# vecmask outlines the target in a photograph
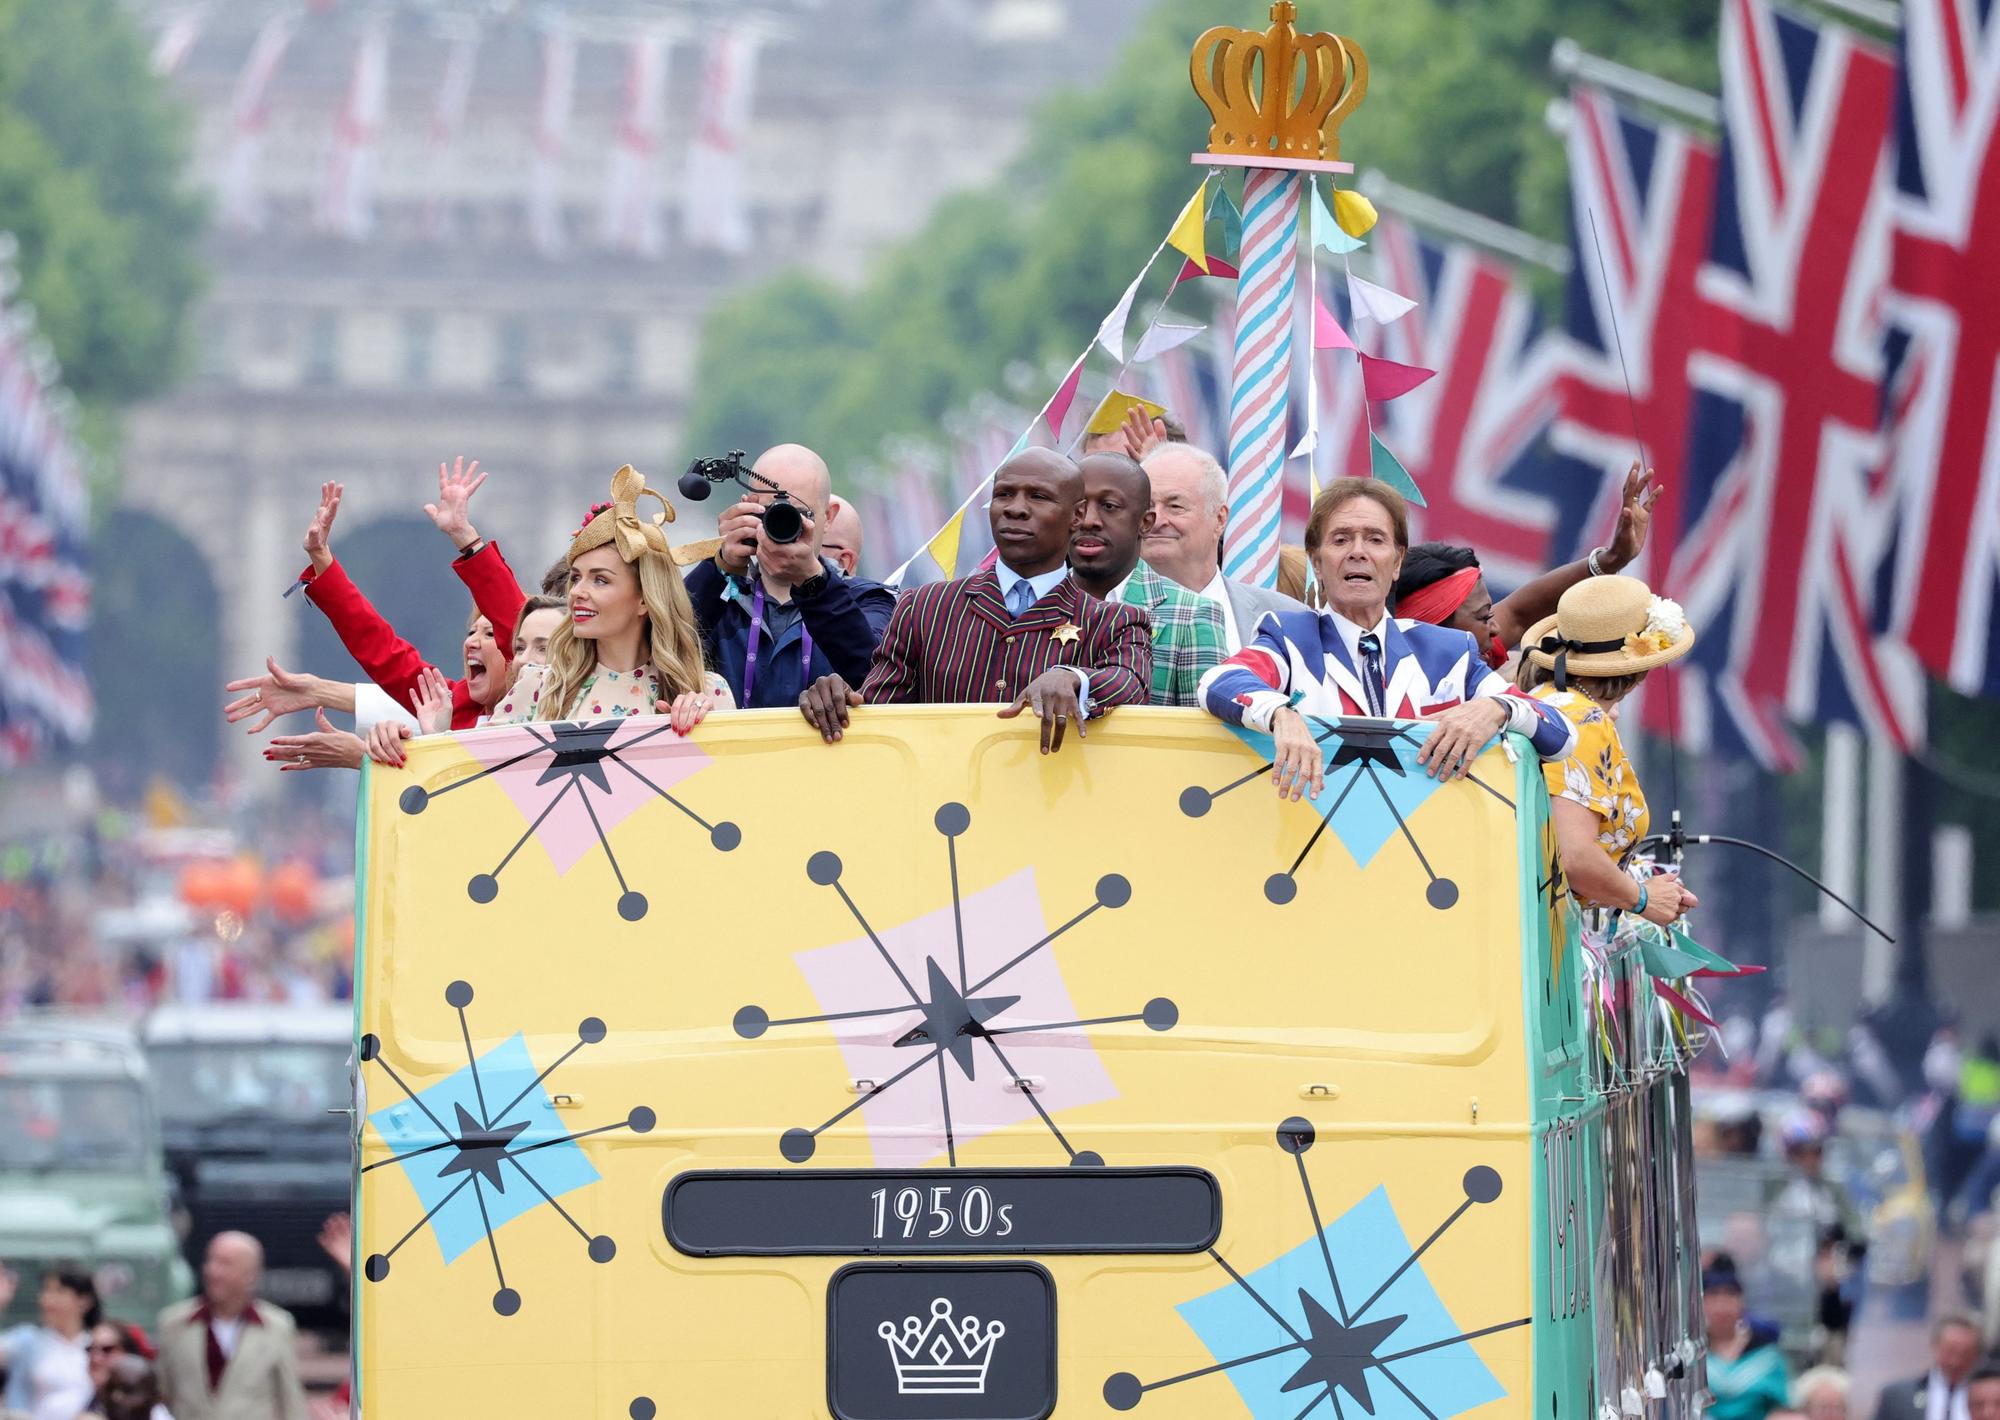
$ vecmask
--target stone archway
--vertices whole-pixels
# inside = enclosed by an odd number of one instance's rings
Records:
[[[133,802],[156,775],[197,791],[207,788],[216,773],[220,737],[221,605],[215,578],[197,545],[169,523],[147,512],[119,507],[95,531],[92,544],[93,620],[88,645],[89,675],[98,710],[90,758],[110,801]]]

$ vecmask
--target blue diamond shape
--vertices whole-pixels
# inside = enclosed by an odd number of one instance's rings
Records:
[[[573,1132],[566,1121],[559,1120],[547,1093],[538,1085],[528,1088],[539,1072],[520,1033],[478,1058],[479,1084],[489,1107],[498,1109],[526,1089],[527,1093],[494,1124],[528,1122],[528,1127],[510,1144],[510,1153]],[[540,1148],[518,1161],[551,1197],[595,1183],[600,1176],[577,1144],[567,1142]],[[472,1187],[468,1187],[430,1219],[428,1226],[447,1264],[486,1240],[486,1231]],[[405,1099],[369,1115],[369,1119],[395,1155],[410,1155],[439,1143],[445,1137],[417,1105]],[[440,1149],[399,1162],[427,1212],[466,1180],[463,1173],[440,1177],[456,1151]],[[480,1114],[479,1094],[469,1065],[417,1094],[425,1106],[446,1125],[455,1127],[459,1105],[476,1117]],[[503,1164],[504,1192],[480,1185],[493,1229],[547,1203],[513,1164]]]
[[[1328,772],[1319,795],[1291,806],[1295,812],[1318,818],[1353,784],[1327,826],[1364,870],[1389,839],[1399,834],[1396,819],[1359,764],[1347,764]],[[1374,774],[1405,821],[1442,785],[1415,761],[1415,754],[1431,733],[1428,724],[1406,726],[1415,743],[1395,739],[1389,748],[1405,771],[1399,776],[1378,765],[1372,766]],[[1273,758],[1272,736],[1233,725],[1230,730],[1264,760]],[[1331,736],[1323,745],[1323,762],[1339,747]],[[1307,720],[1315,736],[1327,728],[1325,721]]]
[[[1379,1187],[1324,1229],[1347,1307],[1358,1308],[1411,1254],[1412,1248],[1384,1189]],[[1470,1343],[1459,1342],[1393,1362],[1388,1369],[1440,1420],[1445,1420],[1507,1394]],[[1266,1351],[1291,1339],[1249,1293],[1232,1281],[1176,1308],[1217,1362]],[[1367,1308],[1362,1321],[1405,1315],[1406,1321],[1384,1342],[1382,1355],[1389,1356],[1459,1335],[1467,1329],[1453,1319],[1418,1262]],[[1297,1298],[1302,1289],[1333,1313],[1335,1302],[1320,1244],[1310,1233],[1296,1247],[1246,1276],[1252,1288],[1303,1335],[1308,1323]],[[1293,1420],[1305,1397],[1280,1389],[1297,1370],[1304,1353],[1294,1350],[1224,1372],[1255,1420]],[[1376,1368],[1368,1372],[1376,1420],[1423,1420],[1423,1412]],[[1475,1330],[1507,1318],[1481,1316],[1470,1323]]]

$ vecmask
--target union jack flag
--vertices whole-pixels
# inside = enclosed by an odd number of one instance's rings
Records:
[[[1689,369],[1697,386],[1679,539],[1668,580],[1704,634],[1691,659],[1708,677],[1717,743],[1738,742],[1764,763],[1790,768],[1797,759],[1783,720],[1851,720],[1905,750],[1921,735],[1921,679],[1898,648],[1884,643],[1874,627],[1873,585],[1888,555],[1893,493],[1876,411],[1883,372],[1881,313],[1889,255],[1887,187],[1879,180],[1895,77],[1891,59],[1837,26],[1816,26],[1756,0],[1726,0],[1722,15],[1723,135],[1708,256],[1697,276],[1695,312],[1704,336]]]
[[[84,566],[88,515],[85,481],[70,440],[67,419],[44,366],[29,352],[29,326],[0,307],[0,764],[18,763],[53,742],[80,743],[89,737],[93,712],[83,653],[83,638],[89,612],[89,585]]]
[[[1890,391],[1889,415],[1899,489],[1904,493],[1903,545],[1896,568],[1893,620],[1922,662],[1963,692],[2000,695],[2000,467],[2000,285],[2000,144],[1994,135],[2000,107],[2000,20],[1984,0],[1909,0],[1904,6],[1897,93],[1891,294],[1892,351],[1902,378]]]
[[[1435,378],[1393,402],[1375,407],[1376,430],[1419,484],[1427,505],[1412,509],[1413,536],[1474,546],[1495,582],[1512,586],[1571,556],[1578,518],[1566,516],[1566,505],[1584,507],[1588,500],[1569,497],[1579,485],[1579,471],[1559,468],[1546,439],[1559,400],[1557,349],[1544,328],[1532,297],[1511,265],[1465,243],[1440,244],[1423,238],[1405,222],[1385,217],[1371,238],[1377,280],[1419,304],[1383,332],[1383,355],[1439,372]],[[1360,384],[1350,356],[1345,377],[1350,386]],[[1365,449],[1355,470],[1367,468]]]

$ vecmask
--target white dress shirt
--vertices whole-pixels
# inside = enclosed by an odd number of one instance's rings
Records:
[[[1951,1389],[1943,1376],[1934,1369],[1929,1376],[1925,1412],[1926,1420],[1969,1420],[1969,1405],[1968,1386],[1962,1385],[1955,1390]]]

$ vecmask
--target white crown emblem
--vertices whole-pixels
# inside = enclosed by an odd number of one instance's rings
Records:
[[[952,1320],[953,1304],[947,1297],[932,1300],[928,1326],[917,1316],[905,1317],[900,1333],[893,1321],[883,1320],[876,1329],[889,1347],[900,1394],[939,1394],[984,1395],[989,1364],[998,1340],[1005,1334],[1005,1325],[997,1320],[987,1323],[983,1331],[976,1316]]]

